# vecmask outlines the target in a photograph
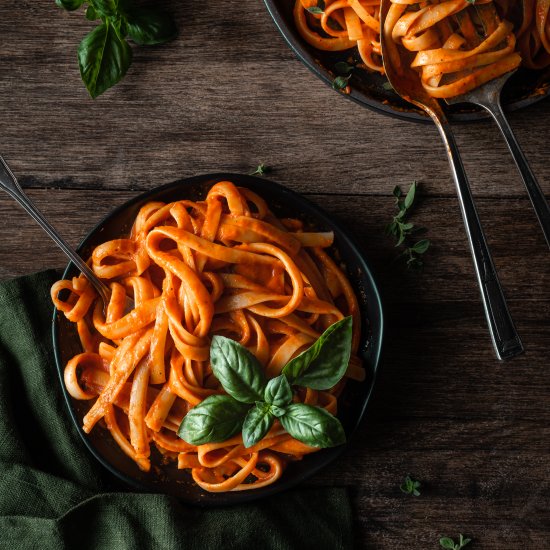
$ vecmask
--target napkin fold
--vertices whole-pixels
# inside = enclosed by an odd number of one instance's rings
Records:
[[[304,488],[290,491],[252,503],[224,508],[201,509],[184,505],[175,498],[164,495],[116,491],[121,486],[87,451],[67,412],[54,360],[51,339],[52,307],[48,290],[60,274],[52,270],[0,283],[0,547],[12,550],[29,548],[52,549],[161,549],[182,548],[186,550],[231,549],[347,549],[353,546],[351,505],[345,488]]]

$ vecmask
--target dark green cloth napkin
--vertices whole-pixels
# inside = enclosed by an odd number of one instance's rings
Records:
[[[61,390],[53,355],[50,332],[53,311],[48,290],[58,274],[54,270],[0,283],[0,547],[12,550],[29,548],[50,549],[143,549],[152,548],[215,549],[346,549],[352,547],[352,524],[349,498],[344,488],[303,489],[291,491],[254,503],[225,508],[201,509],[182,505],[177,499],[163,495],[115,491],[116,482],[87,451],[69,417]]]

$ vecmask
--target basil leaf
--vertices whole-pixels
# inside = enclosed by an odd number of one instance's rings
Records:
[[[164,43],[174,39],[177,35],[177,29],[173,20],[168,14],[157,10],[142,8],[137,8],[130,11],[127,15],[128,29],[128,33],[131,39],[138,44],[147,45],[152,45]]]
[[[127,42],[120,37],[111,24],[108,21],[97,26],[83,39],[78,48],[78,58],[81,76],[92,98],[95,98],[120,81],[126,73],[132,61],[132,51]]]
[[[85,15],[86,19],[90,21],[94,21],[98,19],[100,17],[99,16],[93,6],[89,5],[86,10]]]
[[[244,446],[247,448],[251,447],[264,438],[272,426],[275,418],[273,414],[271,413],[269,404],[265,403],[258,403],[251,409],[250,409],[244,421],[242,432]]]
[[[183,420],[178,430],[178,436],[189,444],[198,445],[211,442],[222,442],[230,438],[241,430],[248,408],[245,404],[241,403],[226,395],[211,395],[189,411]]]
[[[352,329],[352,317],[349,316],[330,326],[311,347],[293,359],[284,367],[282,372],[288,379],[290,383],[319,390],[325,390],[331,388],[342,378],[348,366],[351,351]]]
[[[286,413],[286,409],[284,408],[279,407],[275,405],[270,405],[270,410],[273,415],[278,418],[282,416]]]
[[[324,448],[337,446],[345,443],[346,439],[343,428],[339,420],[324,409],[300,403],[294,403],[289,405],[284,415],[279,419],[283,427],[292,437],[310,446]]]
[[[111,16],[116,15],[119,11],[119,4],[118,0],[93,0],[94,8],[99,12],[107,16]]]
[[[335,63],[334,68],[337,73],[344,76],[349,75],[349,74],[355,67],[343,61],[342,61]]]
[[[263,401],[264,392],[266,385],[266,381],[262,366],[253,354],[248,351],[245,347],[233,340],[216,334],[212,339],[210,350],[210,361],[213,372],[227,393],[235,399],[244,403],[253,403],[257,401]]]
[[[265,390],[264,397],[266,402],[277,407],[283,407],[289,404],[292,400],[292,389],[285,375],[282,374],[277,377],[269,381]]]
[[[415,197],[417,185],[416,182],[413,182],[408,191],[404,201],[404,205],[405,209],[408,209],[413,205]]]
[[[77,9],[83,4],[85,0],[55,0],[56,5],[59,7],[69,11],[73,11]]]
[[[346,87],[351,76],[352,75],[350,75],[346,77],[342,76],[337,76],[332,82],[332,88],[335,90],[340,90],[346,88]]]
[[[417,242],[416,242],[412,248],[412,250],[418,254],[422,254],[426,252],[428,249],[430,245],[430,241],[426,239],[424,239]]]

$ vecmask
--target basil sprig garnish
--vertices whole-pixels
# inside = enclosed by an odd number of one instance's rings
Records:
[[[195,407],[185,416],[178,430],[178,436],[193,445],[225,441],[242,430],[243,444],[248,448],[253,446],[266,436],[277,418],[292,437],[310,446],[325,448],[343,444],[346,440],[343,428],[339,420],[323,408],[293,402],[292,384],[325,391],[338,383],[345,373],[350,359],[352,334],[352,317],[347,317],[330,326],[313,345],[286,365],[279,376],[267,381],[262,366],[253,354],[233,340],[220,336],[213,336],[210,351],[210,359],[212,370],[228,395],[210,396]]]
[[[95,98],[120,81],[126,73],[132,62],[132,51],[126,39],[127,35],[136,43],[142,45],[152,45],[164,43],[176,37],[177,30],[171,17],[160,10],[135,6],[132,0],[54,0],[58,6],[72,12],[87,3],[85,18],[90,21],[100,20],[100,24],[84,37],[78,48],[78,61],[82,79],[91,97]]]

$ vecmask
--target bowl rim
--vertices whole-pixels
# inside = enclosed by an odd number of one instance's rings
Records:
[[[259,490],[240,491],[237,499],[235,493],[213,493],[218,498],[193,500],[180,496],[175,497],[187,504],[202,507],[212,507],[228,505],[235,505],[267,497],[295,486],[309,478],[335,460],[348,446],[362,421],[371,398],[379,370],[384,334],[384,314],[380,293],[364,253],[353,235],[332,219],[326,211],[293,190],[263,177],[225,172],[219,172],[192,176],[174,181],[148,190],[135,196],[116,207],[100,220],[83,238],[76,249],[79,253],[101,229],[105,223],[115,218],[123,211],[166,191],[211,180],[232,181],[239,186],[254,181],[281,195],[281,202],[285,203],[290,198],[300,207],[304,205],[322,222],[333,227],[339,238],[346,242],[360,266],[369,286],[369,300],[378,317],[379,322],[372,332],[368,345],[373,347],[369,352],[371,357],[370,366],[372,373],[369,386],[365,393],[351,429],[346,434],[346,443],[337,447],[323,449],[325,457],[294,478],[287,480],[283,479]],[[93,444],[91,439],[85,434],[72,402],[72,398],[65,386],[63,374],[64,368],[62,361],[59,337],[58,311],[54,306],[52,320],[52,340],[57,371],[65,402],[71,419],[87,449],[111,474],[131,487],[146,493],[163,493],[162,489],[147,485],[121,471],[103,457]],[[67,278],[71,272],[77,270],[70,260],[63,272],[62,279]],[[361,315],[363,320],[367,311],[362,307]],[[222,498],[228,494],[233,494],[235,498]]]
[[[294,35],[282,14],[277,0],[264,0],[264,4],[276,27],[290,48],[304,65],[328,86],[332,88],[332,81],[331,76],[324,64],[317,62],[314,56],[309,51],[304,41],[299,39]],[[335,92],[370,110],[396,119],[424,124],[431,124],[433,120],[424,113],[416,109],[411,105],[410,110],[399,110],[393,106],[368,95],[351,86],[350,94],[337,91]],[[503,106],[505,111],[516,111],[537,103],[550,95],[550,85],[544,88],[544,93],[535,93]],[[471,123],[490,119],[490,114],[483,109],[477,111],[458,113],[447,113],[450,122]]]

